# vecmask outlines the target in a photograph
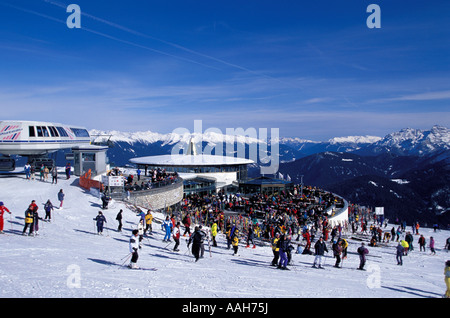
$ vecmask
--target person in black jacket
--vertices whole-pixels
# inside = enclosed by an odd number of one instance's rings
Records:
[[[360,264],[358,269],[360,270],[364,270],[364,266],[366,262],[366,256],[369,252],[365,246],[365,243],[362,243],[360,247],[357,250],[358,255],[359,253],[360,260]]]
[[[92,220],[96,220],[97,232],[100,236],[101,234],[102,236],[103,232],[104,223],[107,223],[105,216],[103,215],[101,211],[99,211],[97,216]]]
[[[316,264],[318,263],[318,268],[323,268],[322,264],[323,262],[322,260],[324,256],[324,252],[328,252],[325,241],[324,241],[322,236],[320,236],[319,240],[316,242],[314,246],[315,250],[315,257],[313,265],[314,268],[316,268]]]
[[[122,231],[122,215],[123,211],[121,208],[116,217],[116,219],[118,222],[119,223],[117,231],[120,232]]]
[[[203,236],[198,226],[196,226],[194,232],[190,237],[188,241],[187,246],[189,249],[189,246],[192,242],[192,254],[194,255],[196,263],[200,257],[200,253],[202,241],[203,241]]]
[[[278,244],[279,250],[280,261],[278,267],[280,269],[287,270],[287,264],[288,260],[287,253],[289,248],[290,242],[290,240],[285,236],[287,235],[281,235],[281,237],[277,244]]]

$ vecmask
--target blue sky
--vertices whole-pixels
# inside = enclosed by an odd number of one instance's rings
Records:
[[[317,1],[221,0],[146,1],[60,0],[0,0],[0,102],[3,119],[45,120],[81,125],[91,129],[170,132],[181,126],[193,131],[195,120],[202,120],[204,129],[214,127],[223,131],[227,128],[279,128],[281,136],[323,140],[336,136],[359,135],[384,135],[407,127],[428,129],[435,124],[450,126],[450,1],[321,0]],[[66,8],[70,3],[79,4],[82,13],[80,29],[68,29]],[[373,2],[381,7],[381,29],[368,29],[366,7]]]

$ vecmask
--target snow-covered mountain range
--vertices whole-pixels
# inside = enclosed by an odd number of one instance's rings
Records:
[[[152,144],[159,147],[148,147],[148,152],[142,155],[168,154],[173,146],[180,143],[188,143],[191,139],[196,143],[205,146],[206,144],[215,145],[220,143],[239,144],[249,145],[263,143],[273,144],[277,141],[280,148],[280,162],[289,162],[313,154],[327,151],[338,152],[352,152],[362,155],[377,155],[383,153],[392,153],[400,155],[414,155],[423,156],[436,152],[450,149],[450,129],[436,125],[429,130],[424,130],[409,128],[388,134],[384,137],[370,136],[355,136],[337,137],[324,141],[315,141],[298,138],[282,138],[267,141],[253,137],[246,136],[221,134],[213,132],[202,133],[174,133],[162,134],[150,131],[138,132],[103,131],[91,130],[90,134],[95,137],[95,141],[99,142],[109,140],[118,145],[126,152],[132,152],[133,148],[146,148]],[[116,153],[114,157],[118,158]]]

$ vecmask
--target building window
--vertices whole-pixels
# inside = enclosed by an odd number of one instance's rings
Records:
[[[36,137],[35,128],[34,126],[29,126],[29,137]]]

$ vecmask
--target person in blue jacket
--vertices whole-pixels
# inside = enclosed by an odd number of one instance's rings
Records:
[[[97,229],[97,233],[100,235],[102,235],[104,223],[107,223],[105,216],[103,215],[101,211],[99,211],[97,216],[93,220],[97,221],[96,222]]]
[[[172,229],[173,224],[169,217],[168,215],[162,225],[165,232],[165,236],[163,241],[166,242],[170,242],[170,240]]]

